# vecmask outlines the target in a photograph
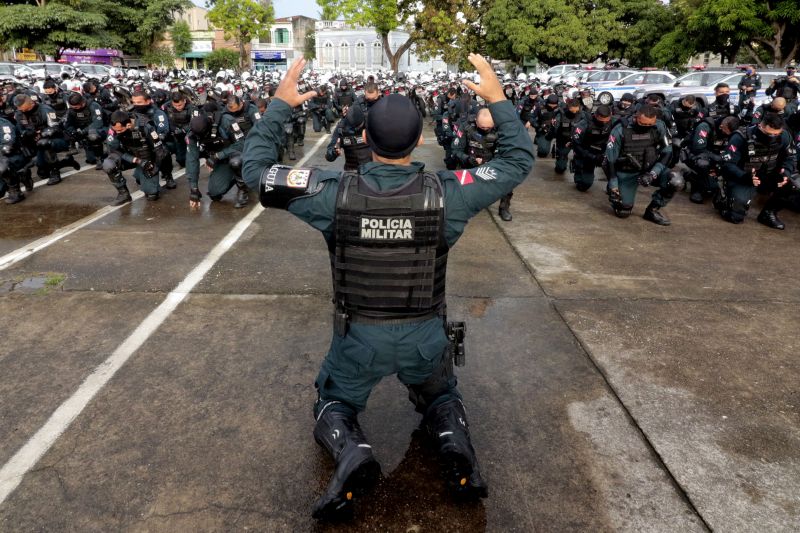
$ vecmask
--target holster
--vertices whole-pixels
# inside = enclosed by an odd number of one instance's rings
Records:
[[[465,341],[466,327],[465,322],[446,322],[446,334],[449,341],[448,352],[449,356],[452,360],[454,365],[461,367],[465,365]]]

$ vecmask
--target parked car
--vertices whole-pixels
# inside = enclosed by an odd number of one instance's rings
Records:
[[[77,63],[73,66],[80,71],[86,76],[99,79],[103,77],[110,77],[110,69],[107,65],[91,64],[81,63]]]
[[[655,94],[659,96],[663,101],[668,101],[668,95],[677,91],[677,88],[692,88],[704,86],[714,85],[724,78],[736,73],[732,71],[724,69],[708,70],[692,72],[683,75],[671,82],[652,86],[638,88],[634,93],[637,98]]]
[[[61,77],[62,73],[64,73],[72,77],[79,74],[79,71],[71,65],[65,63],[49,62],[37,62],[35,63],[26,63],[27,66],[33,69],[37,77],[42,78],[49,76],[54,77]]]
[[[576,64],[562,64],[550,68],[546,71],[542,77],[545,83],[550,83],[557,80],[562,77],[566,73],[571,71],[580,69],[580,65]]]
[[[0,62],[0,75],[4,76],[4,79],[17,78],[23,77],[23,73],[29,76],[32,74],[32,69],[21,63],[5,62]]]
[[[738,84],[744,75],[742,72],[736,72],[703,86],[696,86],[678,87],[673,91],[667,94],[666,101],[670,102],[690,94],[695,96],[698,101],[705,106],[714,101],[715,97],[714,87],[719,83],[727,83],[731,88],[730,99],[731,103],[738,104],[739,95]],[[772,100],[764,92],[775,78],[785,75],[785,71],[761,71],[762,88],[756,92],[753,105],[758,106],[767,101]]]
[[[644,86],[668,83],[676,78],[674,75],[667,71],[653,70],[647,70],[633,73],[617,82],[606,82],[600,83],[595,87],[596,99],[602,104],[609,105],[626,93],[633,93]]]
[[[639,72],[639,71],[631,69],[624,70],[622,69],[617,69],[613,70],[601,70],[592,72],[583,80],[579,80],[581,85],[596,88],[602,84],[610,84],[615,83],[632,74]]]

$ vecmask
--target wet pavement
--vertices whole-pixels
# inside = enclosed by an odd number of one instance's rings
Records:
[[[493,211],[477,216],[452,252],[448,275],[449,313],[468,322],[468,359],[459,376],[481,465],[490,484],[490,497],[478,504],[459,505],[448,498],[404,387],[394,378],[381,382],[361,419],[384,473],[376,491],[359,501],[353,524],[315,525],[309,508],[327,483],[331,462],[312,439],[313,378],[330,339],[330,276],[327,253],[320,235],[286,213],[267,209],[252,223],[175,310],[66,429],[0,507],[0,531],[705,531],[797,531],[800,527],[800,395],[796,312],[800,291],[790,276],[799,254],[800,216],[786,214],[787,231],[772,231],[751,220],[738,227],[716,220],[709,206],[694,206],[681,194],[665,210],[674,226],[662,229],[635,216],[622,221],[612,217],[600,183],[580,194],[544,159],[513,196],[514,222],[500,222]],[[0,311],[8,324],[0,333],[0,466],[5,464],[95,368],[105,360],[249,211],[232,209],[233,195],[190,213],[185,178],[157,202],[135,201],[0,272]],[[38,187],[25,203],[0,207],[0,257],[97,211],[115,195],[104,174],[87,169],[54,187]],[[442,168],[439,147],[425,146],[415,154],[432,169]],[[641,213],[648,200],[641,192],[634,213]],[[324,146],[308,162],[321,165]],[[318,136],[311,133],[304,148],[309,152]]]

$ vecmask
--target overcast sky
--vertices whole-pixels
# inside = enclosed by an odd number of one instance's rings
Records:
[[[315,0],[273,0],[273,4],[275,8],[275,16],[278,18],[297,15],[303,15],[314,18],[318,18],[320,9]],[[206,7],[205,0],[193,0],[195,4],[201,7]]]

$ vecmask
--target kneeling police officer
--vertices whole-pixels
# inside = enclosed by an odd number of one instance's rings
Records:
[[[298,95],[295,83],[306,61],[296,61],[284,77],[264,119],[253,128],[245,143],[243,175],[250,187],[259,187],[262,205],[285,209],[322,232],[331,254],[334,284],[335,315],[333,339],[315,384],[319,395],[315,408],[315,438],[335,460],[335,471],[326,490],[313,507],[313,516],[320,519],[336,518],[352,510],[352,499],[375,484],[381,472],[356,416],[365,408],[371,390],[382,378],[396,373],[405,386],[437,449],[447,483],[455,494],[472,499],[487,497],[488,487],[481,475],[471,442],[465,410],[452,368],[452,353],[462,354],[464,325],[446,323],[445,276],[448,251],[463,233],[468,220],[509,192],[527,177],[533,162],[533,145],[489,64],[479,55],[468,56],[480,74],[481,84],[464,83],[487,102],[498,131],[496,156],[488,163],[470,170],[427,172],[422,163],[410,161],[413,149],[422,143],[423,119],[409,98],[389,94],[373,105],[367,117],[364,135],[373,151],[373,161],[360,167],[358,173],[341,173],[309,168],[296,169],[275,165],[285,121],[295,107],[314,95]]]

